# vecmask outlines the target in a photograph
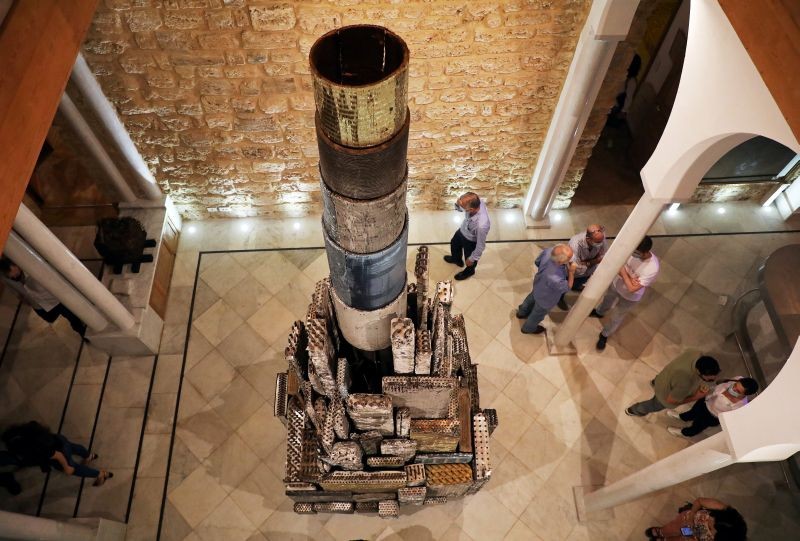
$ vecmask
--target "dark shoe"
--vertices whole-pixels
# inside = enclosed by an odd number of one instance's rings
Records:
[[[604,317],[604,315],[599,313],[596,309],[593,309],[589,316],[590,317],[596,318],[600,318]]]
[[[526,315],[521,315],[519,311],[515,312],[516,318],[524,320],[525,318],[526,320],[528,316]]]
[[[655,379],[651,379],[653,380],[650,380],[650,386],[653,387],[654,387],[655,383]]]
[[[633,407],[628,407],[625,409],[625,413],[630,416],[643,417],[646,415],[635,412],[631,409]]]
[[[605,349],[607,341],[607,337],[601,334],[600,335],[596,344],[596,349],[600,351],[602,351]]]
[[[528,331],[522,330],[521,332],[524,334],[540,334],[544,332],[546,330],[544,326],[538,325],[534,331]]]
[[[449,255],[445,255],[444,257],[444,261],[448,262],[446,263],[454,264],[460,267],[464,267],[464,262],[453,257]]]
[[[569,310],[569,306],[566,301],[564,297],[562,295],[562,298],[558,301],[557,306],[562,310],[567,311]]]
[[[474,275],[475,271],[470,268],[468,268],[454,275],[455,280],[464,280]]]

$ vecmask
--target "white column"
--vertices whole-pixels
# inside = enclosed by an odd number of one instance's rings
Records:
[[[99,140],[67,94],[63,93],[61,98],[59,109],[65,118],[102,170],[106,177],[110,180],[124,202],[134,202],[137,198]]]
[[[156,181],[129,135],[127,130],[119,119],[113,106],[106,97],[92,73],[83,56],[79,53],[69,80],[79,89],[86,103],[111,137],[114,143],[126,160],[135,174],[136,180],[146,199],[157,200],[162,199],[162,193]]]
[[[597,267],[575,304],[570,310],[563,323],[558,327],[554,339],[555,346],[566,346],[573,338],[591,311],[602,298],[605,292],[619,271],[646,234],[663,209],[664,202],[655,201],[645,192],[629,216],[601,262]]]
[[[607,486],[585,495],[583,501],[585,512],[590,513],[616,506],[631,501],[644,495],[682,482],[722,468],[735,462],[728,448],[724,433],[720,432],[667,457],[641,470]]]
[[[108,322],[102,314],[66,280],[46,262],[23,240],[12,230],[3,249],[3,253],[11,259],[26,273],[42,285],[90,328],[97,331],[103,330],[107,326]]]
[[[531,183],[524,204],[524,213],[536,220],[544,219],[551,207],[569,165],[611,61],[618,42],[625,39],[640,0],[595,0],[582,32],[532,177]]]
[[[124,331],[133,327],[135,323],[134,317],[125,307],[74,255],[25,205],[21,204],[13,225],[14,231],[21,236],[54,268],[78,289],[105,317],[116,325],[119,329]],[[42,283],[47,286],[47,281]]]
[[[94,528],[81,524],[63,522],[50,519],[2,511],[0,511],[0,539],[18,541],[34,540],[39,541],[94,541],[96,537],[96,532]]]

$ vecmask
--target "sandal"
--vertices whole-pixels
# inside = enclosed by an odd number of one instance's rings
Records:
[[[86,465],[90,463],[99,458],[99,455],[95,453],[91,453],[90,455],[82,460],[82,464]]]
[[[659,527],[651,527],[645,530],[645,534],[648,538],[652,540],[657,539],[663,539],[663,530]]]
[[[93,485],[98,487],[103,485],[107,479],[113,478],[113,473],[105,470],[101,470],[99,475],[93,484]]]

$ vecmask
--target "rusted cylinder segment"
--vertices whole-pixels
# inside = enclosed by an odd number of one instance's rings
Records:
[[[395,241],[382,250],[365,254],[354,253],[346,250],[334,242],[323,227],[327,258],[329,263],[331,283],[342,301],[349,306],[362,310],[374,310],[385,306],[394,300],[405,286],[406,280],[406,259],[408,224],[407,218],[402,232]]]
[[[410,115],[406,114],[406,120],[399,132],[388,140],[376,146],[365,148],[351,148],[337,144],[326,135],[322,129],[318,113],[315,120],[321,174],[332,191],[345,196],[357,199],[371,199],[383,196],[393,191],[405,179],[407,168],[407,155]]]
[[[377,310],[364,311],[349,306],[342,301],[335,289],[331,289],[331,294],[339,328],[347,341],[356,348],[366,351],[376,351],[388,348],[391,344],[390,330],[391,320],[398,317],[405,317],[406,311],[406,289],[405,284],[399,295],[387,305]]]
[[[402,232],[406,218],[406,182],[402,183],[395,191],[383,197],[370,200],[357,200],[341,196],[328,189],[324,177],[320,184],[323,197],[323,225],[330,238],[344,249],[355,253],[366,254],[382,250],[391,244]]]
[[[382,27],[370,25],[354,25],[336,29],[320,37],[312,46],[309,57],[314,89],[316,106],[322,129],[329,138],[340,145],[360,148],[374,146],[387,141],[403,127],[407,117],[407,95],[409,51],[404,41],[394,33]]]

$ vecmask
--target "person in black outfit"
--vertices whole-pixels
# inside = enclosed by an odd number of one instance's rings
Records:
[[[4,432],[3,439],[8,449],[19,461],[24,466],[39,466],[43,472],[49,472],[52,467],[69,475],[95,479],[94,486],[100,486],[108,479],[113,477],[113,473],[103,469],[98,470],[87,466],[99,456],[90,452],[84,446],[72,442],[60,434],[54,434],[46,427],[34,421],[23,424],[13,426]],[[74,459],[75,454],[84,460],[78,463]]]

